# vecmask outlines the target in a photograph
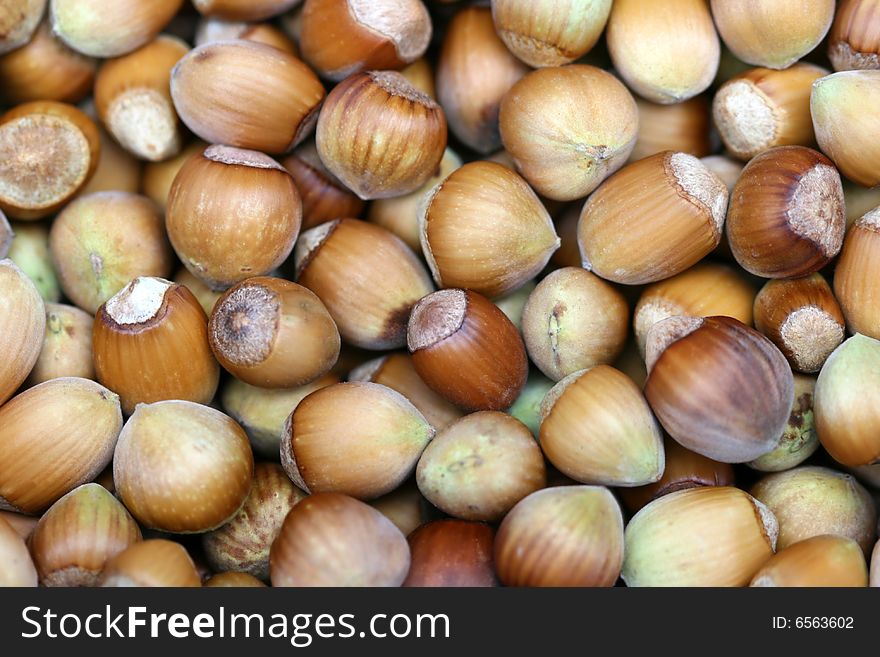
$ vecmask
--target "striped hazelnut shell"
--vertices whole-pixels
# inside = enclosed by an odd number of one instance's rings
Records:
[[[408,346],[417,372],[430,387],[455,405],[472,410],[504,410],[514,402],[525,384],[528,371],[526,352],[519,332],[502,311],[484,297],[473,291],[447,288],[426,296],[415,305],[409,319],[407,335]]]
[[[762,153],[751,160],[742,171],[731,194],[726,225],[728,240],[733,254],[740,266],[751,273],[767,278],[782,278],[802,276],[818,271],[832,260],[841,249],[846,225],[842,184],[839,173],[831,161],[819,152],[800,146],[782,146]]]
[[[73,490],[53,504],[41,518],[30,538],[30,548],[43,586],[94,586],[106,562],[143,537],[137,524],[122,504],[100,484],[88,483]]]
[[[579,482],[611,486],[641,486],[657,481],[663,473],[665,460],[661,430],[640,390],[628,376],[608,365],[598,365],[590,369],[573,373],[560,381],[547,394],[542,403],[539,439],[543,451],[549,461],[564,474]]]
[[[880,339],[880,280],[880,208],[875,208],[856,220],[847,233],[841,253],[834,272],[834,292],[845,317],[848,330],[852,333],[858,333]]]
[[[406,322],[413,304],[434,290],[429,274],[422,263],[403,241],[385,229],[357,219],[341,219],[320,225],[303,233],[296,246],[294,257],[298,283],[318,295],[327,308],[345,342],[364,349],[385,350],[402,347],[406,341]]]
[[[630,285],[654,282],[675,275],[695,264],[715,248],[721,239],[729,193],[724,183],[699,160],[690,155],[665,151],[628,165],[609,178],[589,197],[582,210],[577,229],[579,247],[585,268],[605,279]]]
[[[318,493],[310,496],[295,506],[287,516],[270,552],[270,569],[272,586],[279,587],[326,586],[355,586],[398,587],[405,580],[410,566],[410,551],[405,537],[383,514],[363,502],[339,493]]]
[[[625,554],[622,576],[628,587],[679,586],[745,586],[766,561],[775,553],[780,526],[772,511],[759,501],[740,489],[724,486],[703,486],[678,491],[658,498],[641,509],[628,523],[625,534]]]
[[[772,450],[776,445],[788,420],[794,396],[793,374],[784,356],[765,336],[732,318],[719,316],[702,318],[672,317],[655,324],[648,334],[646,356],[649,373],[644,394],[665,430],[686,448],[718,461],[733,463],[751,461]]]
[[[499,527],[495,542],[495,565],[500,581],[507,586],[542,587],[612,587],[619,577],[624,556],[624,525],[620,507],[609,489],[596,486],[563,486],[548,488],[535,492],[518,503],[506,516]]]
[[[199,533],[215,529],[232,519],[244,503],[251,488],[254,468],[252,452],[245,433],[235,421],[213,408],[187,401],[171,400],[139,405],[120,434],[113,461],[113,478],[118,495],[135,518],[146,527],[174,533]]]
[[[0,501],[0,508],[32,514],[40,513],[69,491],[84,483],[94,480],[110,462],[122,425],[122,418],[119,397],[103,386],[86,379],[68,377],[50,380],[27,390],[5,403],[0,409]]]
[[[208,344],[207,321],[203,310],[188,288],[160,278],[139,277],[128,284],[99,309],[93,326],[92,346],[97,379],[120,396],[124,412],[130,415],[138,404],[170,399],[187,400],[200,403],[209,403],[216,392],[219,379],[219,367]]]
[[[332,385],[315,391],[299,403],[287,421],[282,437],[281,450],[282,463],[292,481],[308,493],[339,492],[363,500],[373,499],[394,490],[412,473],[424,449],[434,436],[435,430],[418,410],[400,393],[377,383],[351,382]]]

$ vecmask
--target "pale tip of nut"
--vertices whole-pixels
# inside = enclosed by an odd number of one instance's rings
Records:
[[[852,70],[873,70],[880,69],[880,55],[874,52],[862,52],[854,50],[849,43],[842,41],[831,45],[828,52],[829,58],[835,70],[839,71]]]
[[[428,228],[430,208],[436,196],[442,188],[445,182],[445,180],[437,184],[420,199],[417,210],[418,227],[420,243],[425,260],[434,281],[438,287],[443,287],[442,276],[433,253],[428,236]]]
[[[750,583],[750,587],[776,587],[777,585],[774,579],[770,575],[764,574],[757,577]]]
[[[703,317],[680,316],[674,316],[662,320],[654,324],[649,330],[647,335],[645,360],[648,373],[649,375],[657,361],[665,350],[671,345],[702,327],[704,321]]]
[[[196,47],[218,41],[239,39],[242,35],[250,26],[248,23],[237,21],[227,21],[212,17],[208,17],[199,21],[196,30],[194,43]],[[198,7],[205,0],[193,0],[193,4]]]
[[[792,356],[797,369],[803,372],[817,372],[832,352],[843,340],[845,336],[844,326],[838,323],[829,313],[815,306],[806,306],[793,311],[781,325],[779,331],[782,342]]]
[[[143,323],[155,317],[162,306],[166,293],[176,283],[156,277],[138,277],[129,283],[119,292],[108,300],[105,305],[105,312],[118,325],[130,325]]]
[[[394,2],[376,2],[376,0],[348,0],[347,4],[353,18],[360,24],[390,40],[401,59],[405,61],[416,59],[424,53],[430,43],[432,35],[432,23],[427,8],[420,0],[398,0]]]
[[[24,513],[23,509],[20,508],[12,504],[7,500],[4,497],[0,496],[0,510],[8,511],[16,513]]]
[[[416,303],[411,312],[407,330],[408,349],[412,352],[429,347],[447,338],[460,329],[465,319],[467,307],[467,295],[465,291],[460,289],[447,289],[435,292],[425,297]]]
[[[733,153],[742,158],[749,158],[766,149],[775,142],[778,134],[778,122],[772,102],[760,88],[749,80],[731,80],[719,89],[713,101],[713,117],[724,142]]]
[[[773,512],[764,504],[753,497],[749,496],[750,500],[754,506],[759,520],[762,526],[762,531],[772,549],[775,553],[777,544],[779,532],[779,524],[777,519]]]
[[[286,173],[288,171],[269,156],[257,151],[222,145],[211,145],[203,153],[203,157],[209,160],[223,164],[230,165],[236,165],[262,169],[275,169]]]
[[[294,270],[297,277],[299,277],[305,268],[323,244],[330,236],[339,225],[341,220],[335,220],[323,223],[300,234],[295,247],[294,254]]]
[[[275,292],[261,284],[244,282],[232,290],[218,301],[211,315],[209,329],[212,345],[224,358],[238,366],[252,366],[262,363],[270,354],[278,333],[280,304],[278,296]]]
[[[15,234],[11,226],[2,210],[0,210],[0,262],[7,256],[10,247],[15,236]]]
[[[347,380],[351,382],[373,382],[375,377],[379,371],[383,368],[389,357],[386,355],[371,360],[356,367],[350,371]]]
[[[856,220],[855,225],[875,232],[880,232],[880,206],[871,210]]]
[[[84,183],[91,165],[91,153],[88,140],[78,126],[65,119],[46,114],[30,114],[13,119],[0,126],[0,186],[0,198],[9,204],[31,209],[49,208],[63,201]]]
[[[161,161],[174,155],[180,150],[180,137],[177,125],[177,116],[169,100],[156,90],[136,88],[120,93],[109,106],[107,114],[107,126],[109,130],[122,146],[139,157],[151,161]]]
[[[647,337],[650,330],[656,323],[670,317],[683,314],[683,308],[678,304],[663,298],[652,298],[638,304],[634,314],[633,321],[634,332],[642,359],[645,360]]]
[[[293,412],[285,420],[281,434],[280,459],[283,469],[293,484],[308,494],[312,493],[306,484],[299,469],[295,458],[293,444],[294,439],[292,426]]]
[[[669,157],[669,166],[677,184],[688,198],[702,208],[708,215],[717,239],[720,240],[727,209],[729,193],[726,184],[699,159],[686,153],[674,152]]]
[[[826,258],[830,258],[837,254],[842,246],[846,224],[843,189],[840,175],[834,167],[820,163],[805,172],[798,180],[787,213],[789,225],[794,233],[814,243]]]
[[[369,74],[374,83],[387,93],[392,96],[400,97],[413,103],[421,105],[430,109],[438,108],[438,104],[429,96],[414,86],[407,78],[397,71],[379,70],[381,71],[370,71]]]

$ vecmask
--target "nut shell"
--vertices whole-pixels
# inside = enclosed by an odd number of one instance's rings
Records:
[[[0,264],[0,326],[0,405],[7,401],[25,380],[38,360],[42,347],[46,325],[44,303],[32,281],[15,263],[8,259],[1,259]]]
[[[880,340],[880,254],[880,208],[875,208],[856,220],[847,233],[841,254],[836,266],[834,276],[834,292],[846,319],[848,330],[852,333],[860,333]]]
[[[875,106],[880,100],[880,70],[861,70],[835,73],[817,80],[813,83],[810,106],[816,138],[820,149],[832,160],[843,175],[864,187],[874,187],[880,184],[880,143],[872,137],[876,134],[876,118],[872,112],[865,112],[862,108]]]
[[[98,581],[100,587],[201,587],[201,579],[190,556],[182,545],[165,539],[150,539],[136,543],[117,555],[107,563]]]
[[[612,0],[577,0],[561,3],[554,0],[533,0],[527,4],[514,0],[492,0],[492,15],[498,34],[510,51],[531,67],[561,66],[576,60],[591,50],[601,35],[607,21],[612,5]]]
[[[170,89],[176,110],[181,119],[194,133],[207,142],[276,154],[290,151],[312,131],[325,91],[319,80],[309,67],[293,55],[265,44],[240,40],[204,44],[192,50],[172,69]]]
[[[525,385],[528,367],[525,349],[517,329],[500,310],[483,296],[469,290],[449,289],[428,295],[417,303],[410,314],[408,329],[408,345],[417,372],[429,386],[453,404],[469,410],[503,410],[512,405]]]
[[[668,150],[687,153],[701,158],[710,154],[713,149],[710,138],[711,123],[709,103],[704,94],[685,101],[669,105],[657,104],[636,98],[639,116],[639,131],[636,143],[630,156],[630,160],[635,161]]]
[[[4,518],[0,517],[0,587],[36,587],[38,583],[38,576],[27,546],[22,538],[12,526]]]
[[[360,499],[373,499],[394,490],[411,474],[425,447],[434,436],[435,430],[415,407],[399,393],[379,384],[359,382],[332,385],[315,391],[299,403],[286,423],[281,446],[281,462],[292,481],[309,493],[338,492]]]
[[[852,476],[822,467],[803,466],[794,469],[765,476],[751,490],[752,495],[766,505],[778,519],[779,526],[778,549],[783,549],[798,542],[818,535],[832,534],[850,538],[856,541],[867,555],[874,542],[876,534],[876,507],[869,493]]]
[[[526,497],[513,508],[500,525],[495,542],[495,563],[499,578],[506,586],[547,587],[611,587],[617,581],[623,560],[623,519],[618,503],[606,488],[591,486],[566,486],[544,489]]]
[[[527,427],[515,418],[497,411],[480,411],[463,417],[445,428],[428,444],[419,460],[416,475],[418,487],[426,499],[446,513],[465,520],[495,521],[501,518],[521,499],[545,486],[546,479],[543,455]]]
[[[4,7],[0,16],[0,54],[25,46],[32,37],[45,11],[47,0],[23,0],[13,5],[8,5]]]
[[[681,446],[678,442],[667,437],[664,441],[664,448],[665,465],[662,476],[658,481],[643,486],[628,488],[620,488],[616,491],[627,510],[634,514],[651,502],[663,496],[677,491],[704,486],[735,486],[735,475],[733,467],[729,464],[714,461]]]
[[[844,316],[828,284],[819,273],[801,278],[768,281],[755,297],[755,327],[767,336],[782,352],[795,370],[808,373],[818,372],[830,354],[845,338],[845,323]]]
[[[283,13],[300,4],[301,0],[194,0],[193,5],[202,15],[222,18],[227,21],[261,21]]]
[[[130,54],[104,63],[98,73],[94,88],[96,110],[104,126],[125,149],[143,160],[161,161],[177,154],[181,147],[181,137],[178,120],[169,89],[171,70],[189,50],[189,46],[177,37],[159,36],[150,43]]]
[[[122,425],[119,397],[98,383],[81,378],[70,377],[50,380],[21,393],[0,407],[0,508],[32,514],[40,513],[65,494],[82,484],[94,480],[110,462]]]
[[[880,419],[880,341],[857,333],[847,340],[831,354],[819,374],[814,397],[815,418],[819,439],[826,450],[838,462],[851,467],[880,463],[880,436],[876,430]]]
[[[384,350],[402,347],[406,340],[406,323],[413,305],[434,289],[424,265],[400,239],[383,228],[356,219],[343,219],[326,223],[303,233],[294,253],[298,282],[318,295],[335,321],[342,339],[352,345],[367,349]]]
[[[337,493],[318,493],[307,498],[295,506],[287,516],[270,553],[270,568],[272,585],[286,587],[323,586],[351,586],[397,587],[405,580],[410,566],[410,552],[405,536],[380,512],[353,498]]]
[[[293,177],[302,202],[302,230],[311,228],[327,221],[349,217],[359,217],[363,210],[365,203],[347,188],[327,170],[321,161],[314,143],[310,140],[302,144],[289,155],[279,161]]]
[[[106,562],[142,538],[136,522],[118,500],[99,484],[89,483],[76,488],[54,503],[42,517],[30,537],[30,547],[42,586],[94,586]]]
[[[734,3],[723,0],[711,0],[711,9],[716,27],[724,43],[738,59],[749,64],[777,69],[785,69],[815,48],[822,40],[831,26],[835,7],[835,0],[807,0],[800,5],[797,12],[792,12],[790,3],[786,0],[740,0]]]
[[[39,357],[27,379],[28,385],[36,385],[52,379],[71,376],[91,379],[95,377],[91,345],[93,324],[92,316],[72,306],[46,302],[46,329]]]
[[[751,69],[726,81],[719,89],[713,100],[712,112],[715,124],[727,150],[740,159],[747,160],[773,147],[787,145],[811,146],[815,141],[809,103],[812,82],[829,73],[826,69],[807,63],[798,63],[780,71],[763,68]]]
[[[47,21],[42,21],[28,43],[0,57],[0,76],[4,81],[4,87],[0,94],[9,104],[39,100],[51,100],[73,103],[78,102],[91,91],[97,65],[94,60],[68,48],[64,43],[53,35]]]
[[[31,222],[19,222],[13,224],[14,232],[14,238],[9,246],[8,258],[14,262],[34,284],[44,301],[59,302],[62,294],[56,271],[52,262],[49,247],[49,228],[41,223]]]
[[[775,551],[779,526],[773,513],[759,501],[739,489],[722,486],[705,486],[678,491],[659,498],[644,507],[630,520],[625,533],[625,557],[621,576],[629,587],[655,586],[745,586]]]
[[[100,307],[93,327],[92,348],[97,379],[120,396],[124,412],[130,415],[138,404],[170,399],[207,403],[212,400],[218,385],[219,369],[208,344],[207,319],[197,300],[185,287],[160,278],[138,277]]]
[[[767,278],[782,278],[802,276],[818,271],[832,260],[841,249],[846,225],[843,190],[839,174],[830,160],[814,150],[799,146],[782,146],[765,152],[751,160],[741,173],[731,194],[726,223],[727,236],[733,255],[742,267],[753,274]]]
[[[837,11],[829,34],[828,45],[828,55],[836,71],[859,69],[880,69],[880,34],[877,29],[877,0],[843,0],[837,4]]]
[[[424,197],[419,212],[419,226],[422,251],[438,286],[467,288],[489,297],[499,297],[515,290],[541,272],[560,243],[549,215],[542,203],[524,180],[509,168],[492,162],[476,161],[459,167]]]
[[[537,192],[553,200],[572,200],[582,198],[598,187],[601,182],[625,163],[634,146],[638,131],[638,110],[632,95],[616,77],[598,68],[586,65],[572,65],[531,72],[514,85],[503,98],[499,116],[501,136],[505,147],[516,163],[518,169]]]
[[[224,572],[213,575],[204,583],[204,587],[225,587],[248,588],[258,588],[267,586],[262,582],[253,576],[246,573],[236,572]]]
[[[86,312],[94,315],[101,306],[133,279],[139,276],[170,277],[173,266],[173,256],[165,232],[165,225],[159,208],[146,197],[128,192],[106,191],[81,196],[66,206],[53,223],[49,234],[49,248],[65,295]]]
[[[563,379],[548,392],[542,403],[542,418],[539,437],[541,448],[549,461],[561,472],[579,482],[611,486],[639,486],[658,481],[663,473],[665,464],[662,433],[641,391],[625,374],[607,365],[598,365],[590,369],[576,372]]]
[[[750,281],[736,268],[723,264],[708,262],[697,265],[677,275],[646,287],[641,294],[633,314],[633,326],[640,353],[644,360],[648,333],[655,323],[672,316],[688,316],[697,317],[721,315],[731,317],[751,327],[753,321],[753,309],[756,290]]]
[[[640,0],[616,0],[613,4],[607,27],[607,43],[613,65],[630,88],[649,101],[668,104],[684,101],[704,91],[712,82],[717,72],[720,59],[720,45],[707,4],[702,0],[679,0],[645,3]]]
[[[177,173],[168,196],[166,211],[166,225],[171,243],[186,268],[214,289],[222,290],[250,277],[267,275],[283,263],[292,251],[301,226],[301,202],[293,179],[279,163],[260,152],[215,145],[191,157]]]
[[[403,587],[490,587],[498,585],[493,565],[494,530],[484,523],[447,519],[432,522],[421,526],[408,537],[411,553],[411,566]]]
[[[303,56],[322,76],[334,81],[339,81],[353,74],[368,69],[398,69],[422,56],[428,47],[432,34],[431,18],[422,0],[306,0],[302,11],[299,38]]]
[[[306,497],[305,493],[293,485],[281,467],[273,463],[257,463],[254,469],[254,483],[239,513],[223,526],[203,535],[202,542],[206,558],[215,572],[230,571],[246,573],[261,580],[269,580],[269,554],[271,546],[277,536],[285,517],[294,506]]]
[[[343,184],[364,200],[400,196],[414,191],[424,184],[436,170],[443,156],[447,141],[447,127],[445,115],[439,104],[415,87],[402,74],[392,71],[370,71],[349,76],[330,92],[321,110],[316,129],[316,144],[322,162]]]
[[[172,400],[139,405],[121,432],[113,461],[113,476],[117,493],[134,517],[146,527],[174,533],[201,533],[218,527],[229,521],[243,505],[251,488],[254,467],[252,454],[244,431],[229,417],[211,408],[187,401]]]
[[[773,450],[787,423],[794,396],[794,385],[792,372],[782,353],[764,336],[734,319],[726,317],[690,318],[673,316],[654,325],[648,335],[647,352],[648,377],[645,387],[645,394],[655,414],[668,433],[685,447],[717,461],[732,463],[751,461]]]
[[[0,159],[3,163],[0,173],[0,209],[10,217],[18,219],[32,219],[43,218],[56,212],[86,185],[96,169],[100,153],[100,139],[98,129],[89,117],[72,105],[58,102],[41,100],[19,105],[0,116]]]
[[[628,165],[605,181],[588,199],[583,208],[577,227],[578,243],[585,268],[608,280],[631,285],[655,282],[684,271],[710,253],[720,242],[729,194],[724,183],[699,160],[690,155],[666,151]]]
[[[340,348],[340,338],[336,325],[319,298],[311,291],[299,285],[278,278],[254,277],[237,284],[229,290],[217,301],[209,320],[208,332],[211,348],[221,365],[237,378],[252,385],[273,388],[290,388],[311,382],[323,375],[336,363]]]
[[[347,377],[348,381],[365,381],[384,385],[398,392],[408,399],[425,417],[428,422],[438,431],[463,416],[463,412],[434,391],[421,379],[414,366],[412,356],[404,353],[393,353],[369,361],[351,371]]]
[[[815,453],[819,446],[819,439],[815,423],[814,404],[815,377],[796,374],[794,378],[795,397],[788,422],[776,447],[770,452],[748,463],[749,467],[764,472],[777,472],[787,470],[799,465]]]
[[[794,544],[782,550],[768,560],[752,579],[750,586],[756,587],[866,587],[868,582],[868,573],[864,554],[858,544],[853,540],[839,536],[825,535],[807,539]]]
[[[237,421],[247,433],[256,454],[268,459],[277,459],[280,452],[280,442],[283,434],[285,422],[292,411],[305,397],[316,390],[339,382],[339,378],[334,374],[327,374],[312,382],[292,389],[271,389],[255,387],[231,377],[224,385],[221,395],[222,409]]]
[[[629,307],[622,294],[612,286],[593,274],[578,267],[568,267],[556,270],[545,276],[529,296],[522,314],[522,333],[529,356],[542,372],[550,378],[557,381],[577,371],[614,361],[622,350],[628,334]]]
[[[90,56],[103,58],[116,57],[131,52],[152,40],[172,19],[183,4],[183,0],[156,0],[146,4],[138,0],[116,0],[109,5],[103,0],[50,0],[49,11],[53,32],[73,49]]]
[[[511,53],[495,30],[490,9],[482,7],[465,7],[454,16],[446,30],[437,67],[437,97],[444,109],[452,133],[467,146],[483,154],[491,153],[501,147],[498,117],[500,104],[505,93],[530,70]]]

